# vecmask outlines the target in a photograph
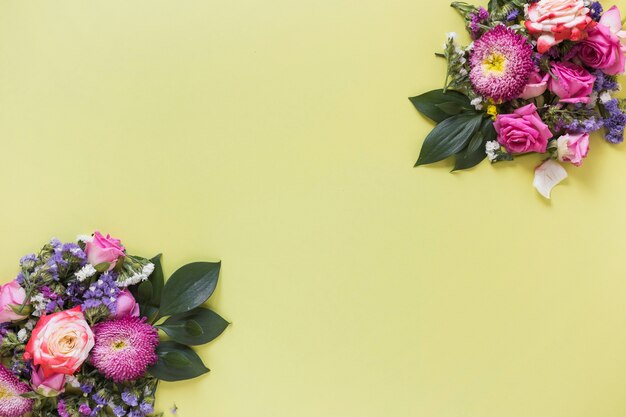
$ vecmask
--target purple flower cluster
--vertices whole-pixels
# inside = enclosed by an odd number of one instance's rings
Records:
[[[619,84],[616,79],[616,77],[608,76],[603,72],[599,70],[592,74],[597,78],[594,84],[593,91],[597,92],[604,91],[615,91],[619,89]]]
[[[601,16],[603,12],[603,8],[601,4],[597,1],[592,3],[589,7],[590,11],[589,12],[589,16],[595,21],[599,21]]]
[[[86,289],[82,295],[83,300],[82,309],[84,311],[90,308],[95,308],[103,305],[107,307],[112,314],[115,314],[116,303],[118,295],[120,291],[116,284],[117,275],[113,272],[106,272],[100,276],[98,280],[94,282]]]
[[[126,416],[131,417],[144,417],[149,414],[153,413],[154,409],[152,404],[144,399],[140,401],[138,395],[127,389],[122,392],[121,397],[124,404],[114,406],[112,409],[115,416],[118,417]]]
[[[622,143],[624,140],[624,130],[626,126],[626,116],[619,107],[619,101],[616,99],[612,99],[604,103],[604,107],[608,114],[604,121],[605,133],[605,139],[609,142],[615,144]]]
[[[489,13],[484,7],[480,7],[478,11],[470,14],[469,29],[471,33],[473,39],[477,39],[480,35],[482,33],[481,24],[489,19]]]
[[[571,123],[561,126],[561,128],[569,133],[590,133],[598,130],[602,128],[604,124],[604,122],[601,118],[591,117],[587,119],[577,120],[573,120]]]
[[[517,20],[520,14],[520,10],[518,9],[514,9],[506,16],[506,20],[511,22]]]

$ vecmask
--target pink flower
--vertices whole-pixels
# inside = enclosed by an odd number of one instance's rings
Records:
[[[588,16],[589,10],[584,4],[583,0],[541,0],[536,3],[531,4],[528,9],[528,18],[525,23],[528,32],[538,38],[537,41],[537,46],[539,53],[545,53],[552,47],[565,40],[580,41],[586,37],[586,30],[594,25],[592,18]]]
[[[567,134],[563,135],[557,139],[557,152],[559,161],[564,162],[570,162],[576,166],[580,166],[584,158],[587,156],[589,148],[589,133],[584,133],[582,134]]]
[[[92,241],[86,243],[85,251],[89,263],[95,266],[102,263],[110,263],[109,271],[114,267],[118,258],[125,256],[124,249],[120,240],[113,238],[109,235],[105,237],[99,232],[97,230],[94,234]]]
[[[32,389],[41,395],[48,397],[54,397],[65,391],[65,385],[66,375],[61,373],[53,374],[46,378],[43,371],[40,366],[32,366],[31,383]]]
[[[20,396],[30,391],[28,385],[20,381],[12,372],[7,369],[4,365],[0,364],[0,393],[3,393],[0,397],[0,416],[7,417],[22,417],[27,413],[31,412],[34,400]]]
[[[545,75],[541,76],[540,72],[537,70],[530,74],[528,81],[520,97],[521,98],[526,100],[537,97],[541,95],[546,91],[550,74],[546,73]]]
[[[0,323],[15,321],[18,321],[25,318],[27,314],[22,315],[15,312],[14,309],[22,305],[26,297],[25,290],[21,287],[17,281],[14,280],[6,284],[0,286]]]
[[[613,6],[611,9],[604,13],[599,22],[594,29],[590,31],[587,39],[581,43],[579,54],[580,60],[586,65],[592,68],[599,69],[610,75],[615,75],[624,72],[626,63],[626,48],[623,43],[626,38],[626,32],[622,31],[621,15],[617,7]]]
[[[128,316],[121,318],[102,322],[93,327],[96,337],[96,344],[91,355],[90,361],[105,377],[116,382],[134,380],[143,376],[148,368],[156,363],[158,359],[155,349],[159,343],[159,338],[157,330],[143,319]]]
[[[498,142],[505,147],[508,152],[518,154],[523,153],[534,152],[545,153],[548,141],[553,135],[546,124],[544,124],[537,113],[535,104],[529,104],[516,110],[511,114],[501,114],[497,115],[494,125],[495,129],[498,134]]]
[[[551,64],[551,70],[554,76],[549,79],[549,89],[560,98],[560,101],[566,103],[589,103],[596,77],[592,75],[582,67],[568,62],[555,62]]]
[[[125,289],[119,293],[116,303],[114,317],[119,318],[127,316],[138,317],[140,314],[139,309],[139,305],[131,293],[128,289]]]
[[[71,375],[83,364],[94,345],[94,336],[81,311],[80,307],[76,307],[70,310],[63,311],[41,317],[34,329],[25,349],[24,358],[28,360],[32,360],[34,365],[40,365],[45,379],[58,373]]]

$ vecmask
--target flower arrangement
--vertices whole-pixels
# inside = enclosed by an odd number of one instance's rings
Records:
[[[0,287],[0,417],[36,416],[40,417],[163,416],[154,412],[155,394],[159,380],[176,381],[193,378],[208,372],[201,359],[190,346],[205,344],[219,336],[229,324],[216,313],[201,306],[213,293],[217,284],[221,263],[197,262],[182,266],[165,282],[159,255],[151,259],[128,254],[118,239],[95,232],[92,236],[80,236],[77,243],[62,243],[54,239],[43,247],[39,253],[26,255],[20,261],[20,270],[16,279]],[[169,336],[168,340],[161,340],[159,330]]]
[[[460,47],[455,33],[448,34],[443,53],[435,55],[447,59],[447,73],[444,87],[409,99],[418,110],[437,124],[424,141],[416,166],[437,162],[450,157],[456,158],[453,171],[471,168],[487,158],[491,162],[511,161],[518,156],[534,153],[542,154],[544,161],[535,170],[534,185],[542,196],[550,198],[552,188],[568,176],[562,164],[581,165],[589,150],[590,133],[603,129],[605,141],[615,144],[623,142],[626,122],[626,104],[612,95],[621,88],[615,76],[626,71],[626,37],[619,10],[614,6],[605,12],[600,2],[585,0],[490,0],[487,9],[456,1],[451,5],[462,15],[472,40],[467,47]]]

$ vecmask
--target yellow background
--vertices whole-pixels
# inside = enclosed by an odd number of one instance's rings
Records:
[[[204,0],[0,1],[0,189],[2,197],[0,224],[0,272],[6,282],[16,274],[19,256],[38,249],[51,235],[68,240],[97,229],[122,238],[130,252],[149,256],[162,251],[167,272],[191,260],[221,259],[224,263],[219,289],[210,304],[234,323],[221,338],[200,351],[212,372],[192,382],[161,385],[159,406],[164,410],[176,402],[181,417],[623,417],[626,413],[626,215],[626,146],[613,147],[594,137],[591,153],[581,169],[568,168],[571,177],[555,190],[552,203],[542,200],[531,186],[534,157],[495,166],[484,163],[472,172],[449,174],[449,164],[412,169],[423,138],[433,125],[415,112],[406,97],[442,86],[444,62],[434,57],[448,31],[463,32],[462,21],[444,0]]]

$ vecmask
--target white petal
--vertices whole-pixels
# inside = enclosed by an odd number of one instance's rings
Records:
[[[551,190],[568,176],[566,171],[559,163],[552,159],[548,159],[538,167],[535,169],[535,176],[533,184],[540,194],[546,198],[550,199]]]

